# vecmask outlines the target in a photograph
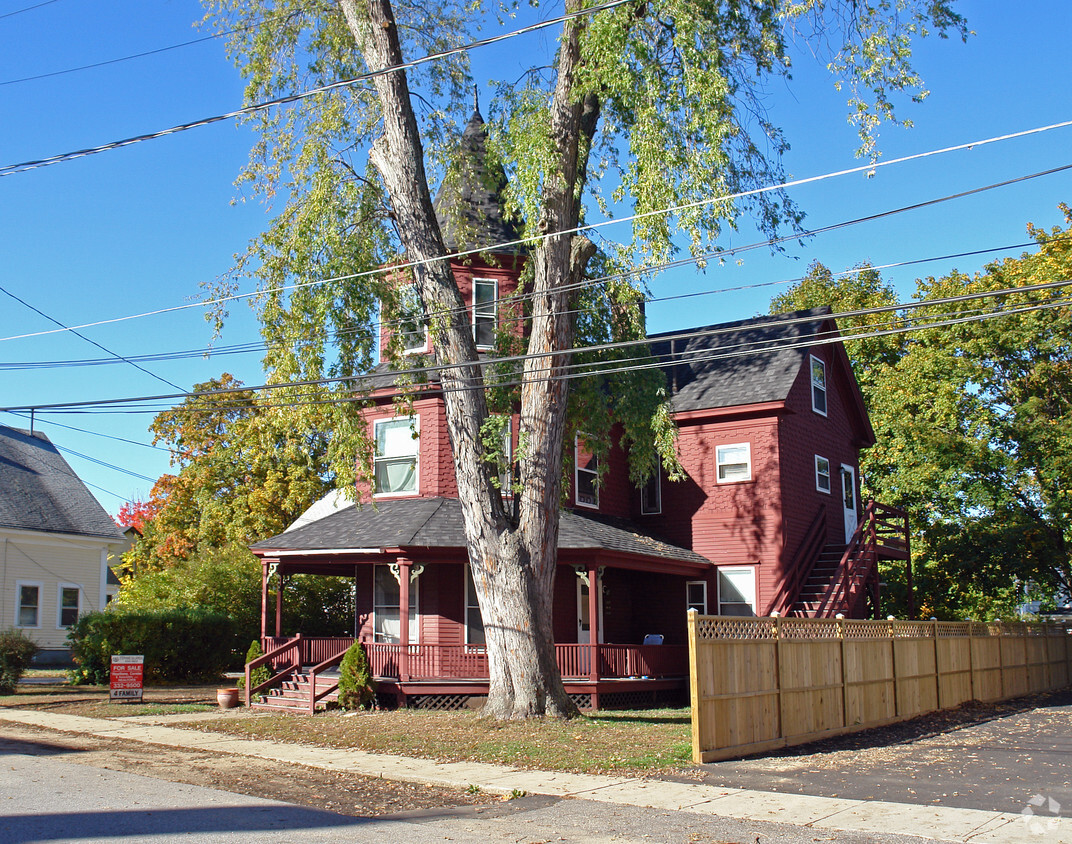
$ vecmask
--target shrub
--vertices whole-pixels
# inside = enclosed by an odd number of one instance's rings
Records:
[[[13,694],[20,678],[39,650],[38,646],[20,632],[14,629],[0,632],[0,694]]]
[[[267,682],[271,677],[271,673],[266,664],[253,669],[250,675],[251,687],[255,688],[262,683]],[[245,656],[245,664],[250,663],[264,654],[258,640],[253,640]],[[239,678],[237,685],[239,689],[243,689],[245,685],[245,676]]]
[[[361,642],[357,641],[346,651],[341,663],[338,691],[338,702],[341,708],[351,710],[371,707],[375,699],[375,685],[372,677],[366,649]]]
[[[76,668],[70,674],[72,682],[103,684],[108,682],[111,656],[118,654],[142,654],[145,658],[145,681],[182,682],[216,681],[230,663],[234,626],[232,619],[228,616],[199,609],[180,608],[159,611],[136,611],[110,610],[82,615],[68,633],[68,638]]]

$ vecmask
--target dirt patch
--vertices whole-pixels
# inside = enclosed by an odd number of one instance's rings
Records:
[[[76,735],[9,723],[0,723],[0,748],[2,752],[41,756],[62,757],[66,761],[103,769],[127,772],[167,781],[201,786],[360,817],[380,816],[425,810],[473,810],[502,804],[500,798],[484,793],[420,785],[310,768],[304,766],[188,749],[164,748],[84,735]]]

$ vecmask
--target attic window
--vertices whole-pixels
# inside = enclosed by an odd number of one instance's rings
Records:
[[[583,436],[578,434],[575,439],[575,499],[578,506],[599,509],[599,491],[598,484],[599,474],[598,457],[588,450]]]
[[[813,355],[810,359],[812,405],[814,412],[827,416],[827,391],[825,362]]]
[[[731,483],[751,480],[750,443],[716,446],[717,479],[718,483]]]
[[[472,311],[474,340],[478,349],[487,350],[494,347],[497,322],[497,304],[498,282],[492,279],[473,279],[473,307]]]

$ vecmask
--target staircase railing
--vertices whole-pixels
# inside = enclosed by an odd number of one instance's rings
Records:
[[[317,678],[320,673],[340,663],[344,658],[346,650],[324,660],[311,668],[308,675],[309,688],[308,703],[309,714],[315,714],[316,704],[337,689],[339,684],[338,678],[332,678],[326,682],[324,690],[318,692]]]
[[[245,669],[245,703],[248,708],[253,696],[262,691],[280,685],[287,677],[292,676],[299,671],[303,663],[304,650],[302,638],[299,633],[295,638],[275,648],[246,664]],[[277,667],[281,663],[285,665],[283,669],[255,687],[251,687],[251,674],[254,669],[264,665],[271,665]]]
[[[766,611],[767,617],[776,612],[780,615],[785,615],[799,599],[800,595],[818,560],[826,541],[826,505],[821,505],[807,530]]]

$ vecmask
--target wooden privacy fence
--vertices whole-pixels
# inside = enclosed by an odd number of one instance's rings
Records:
[[[1072,638],[1064,625],[951,622],[872,621],[823,619],[703,617],[690,610],[688,622],[692,713],[693,760],[700,763],[749,754],[887,724],[937,710],[952,708],[970,700],[993,701],[1069,686],[1072,661]]]

